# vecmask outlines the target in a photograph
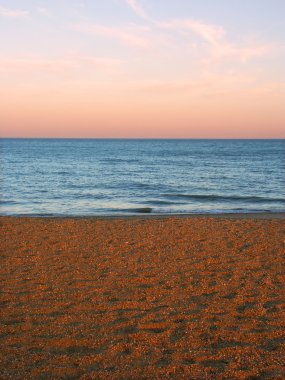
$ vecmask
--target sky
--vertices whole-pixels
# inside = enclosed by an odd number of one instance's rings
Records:
[[[285,138],[285,0],[279,0],[0,0],[0,136],[5,137],[70,137],[119,138]]]

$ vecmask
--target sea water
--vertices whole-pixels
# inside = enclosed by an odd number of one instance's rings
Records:
[[[144,213],[161,214],[239,212],[277,212],[285,210],[284,189],[284,156],[285,140],[221,140],[113,139],[0,139],[1,179],[0,215],[65,216],[121,215]]]

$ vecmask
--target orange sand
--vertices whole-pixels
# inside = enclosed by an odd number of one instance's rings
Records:
[[[1,217],[0,316],[0,379],[176,379],[285,379],[284,359],[285,355],[284,261],[284,225],[282,220],[261,220],[200,217],[149,219],[46,219]]]

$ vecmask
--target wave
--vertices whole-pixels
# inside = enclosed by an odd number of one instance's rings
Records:
[[[0,205],[1,205],[16,204],[17,202],[13,200],[0,200]]]
[[[285,212],[285,210],[271,210],[263,208],[235,208],[223,209],[225,208],[219,209],[204,210],[194,209],[183,209],[163,208],[159,208],[153,207],[155,208],[145,207],[140,207],[138,208],[112,209],[108,209],[102,210],[102,214],[108,215],[121,214],[131,214],[129,215],[138,214],[142,214],[165,215],[182,215],[193,214],[191,215],[200,214],[208,215],[215,214],[227,214],[236,213],[240,214],[247,213],[258,213]]]
[[[163,200],[162,200],[158,199],[159,200],[147,200],[143,202],[148,205],[159,206],[168,206],[183,205],[186,203],[182,201]]]
[[[112,210],[112,212],[116,212],[131,213],[152,213],[153,209],[150,207],[141,207],[139,208],[134,208],[120,209],[116,209]]]
[[[79,194],[81,193],[77,193],[75,194],[71,194],[69,195],[71,199],[96,200],[104,199],[104,200],[108,199],[108,195],[104,194],[94,194],[90,193],[84,194],[85,193]]]
[[[61,175],[66,176],[64,175],[69,175],[72,173],[69,171],[56,171],[52,174],[57,175]]]
[[[256,196],[246,196],[228,195],[230,196],[224,195],[219,195],[211,194],[207,195],[203,194],[184,194],[177,193],[173,194],[162,194],[163,197],[166,197],[172,199],[178,199],[208,201],[216,201],[231,202],[233,201],[251,203],[273,203],[277,202],[284,203],[285,205],[285,199],[283,198],[268,198]]]

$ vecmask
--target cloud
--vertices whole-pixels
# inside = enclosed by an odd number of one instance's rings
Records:
[[[15,58],[10,59],[0,59],[0,71],[18,71],[35,70],[53,71],[70,69],[76,67],[76,63],[72,60],[60,59],[35,59]]]
[[[87,65],[106,70],[111,70],[116,69],[124,62],[120,59],[114,58],[105,58],[86,56],[80,56],[82,57],[78,57],[78,64],[87,64]]]
[[[72,29],[82,32],[90,34],[99,35],[117,40],[122,43],[129,46],[137,47],[146,49],[150,46],[150,42],[148,38],[143,35],[151,29],[148,27],[134,25],[121,27],[115,27],[105,26],[97,24],[78,24],[72,26]]]
[[[21,10],[15,10],[7,8],[0,6],[0,17],[16,19],[19,19],[28,17],[30,13],[29,11]]]
[[[44,16],[48,16],[47,17],[51,16],[51,15],[50,11],[46,8],[42,7],[38,7],[37,9],[38,13],[39,13]]]
[[[240,47],[226,42],[221,44],[217,44],[214,48],[214,57],[218,58],[235,57],[241,61],[243,63],[245,63],[254,58],[266,55],[271,50],[271,46],[267,45]]]
[[[129,47],[135,47],[143,49],[149,49],[155,47],[157,51],[170,51],[173,47],[176,51],[188,48],[188,52],[196,57],[201,63],[211,64],[214,62],[225,62],[233,59],[237,62],[245,63],[253,58],[263,56],[269,52],[271,48],[268,44],[246,43],[234,43],[228,37],[226,31],[222,26],[191,18],[171,19],[167,21],[152,19],[150,15],[144,10],[137,0],[122,0],[140,17],[145,20],[144,25],[130,24],[117,27],[99,24],[85,23],[72,25],[71,28],[80,32],[106,37],[115,40]]]
[[[104,69],[113,69],[119,66],[122,62],[121,60],[113,58],[104,58],[88,56],[76,56],[72,57],[53,59],[25,58],[18,58],[4,59],[0,58],[0,72],[7,72],[32,71],[36,70],[40,71],[55,72],[60,71],[73,70],[81,67],[82,66],[93,66],[97,68]]]
[[[142,7],[138,3],[136,0],[125,0],[126,2],[138,16],[145,19],[149,19],[149,17]]]
[[[190,30],[210,43],[215,44],[219,40],[223,39],[225,35],[225,31],[223,27],[215,25],[205,23],[198,20],[188,19],[176,19],[166,22],[161,22],[157,24],[160,28],[176,31],[181,31]]]
[[[217,59],[225,58],[229,57],[238,59],[243,62],[245,62],[252,58],[265,55],[269,52],[271,46],[265,45],[258,45],[254,44],[246,46],[240,46],[229,41],[227,38],[225,29],[221,26],[207,23],[198,20],[188,19],[177,19],[166,22],[157,23],[159,27],[167,30],[171,30],[177,32],[181,32],[190,31],[203,40],[211,47],[212,58]]]
[[[141,84],[136,84],[136,88],[140,91],[143,91],[148,93],[161,95],[162,94],[166,94],[171,95],[179,93],[191,92],[195,92],[204,89],[208,87],[208,83],[204,81],[205,82],[191,81],[153,81]]]

